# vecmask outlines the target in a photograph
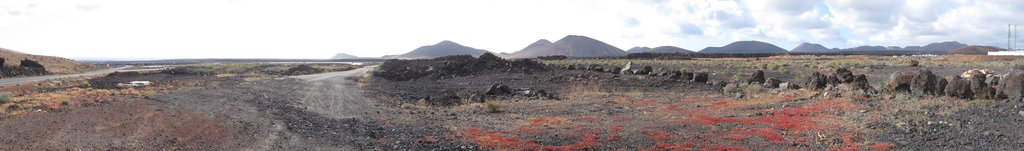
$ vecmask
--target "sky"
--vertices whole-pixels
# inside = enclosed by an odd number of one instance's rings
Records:
[[[557,40],[567,35],[582,35],[597,39],[622,49],[638,46],[652,47],[670,45],[696,51],[711,46],[722,46],[734,41],[753,40],[769,42],[788,50],[803,42],[818,43],[828,47],[844,48],[865,45],[897,46],[922,45],[934,42],[955,41],[971,44],[1006,47],[1007,24],[1023,24],[1019,14],[1024,14],[1024,1],[1016,0],[467,0],[132,0],[0,0],[0,47],[28,53],[88,60],[115,59],[231,58],[327,58],[341,52],[369,58],[404,53],[419,47],[449,40],[471,47],[497,52],[515,52],[540,39]]]

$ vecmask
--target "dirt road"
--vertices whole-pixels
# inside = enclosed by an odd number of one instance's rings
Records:
[[[367,106],[366,100],[361,97],[355,83],[349,77],[362,76],[372,68],[368,67],[349,71],[246,82],[219,88],[190,90],[157,96],[153,98],[169,103],[175,108],[189,109],[228,121],[235,128],[244,129],[246,134],[260,139],[252,141],[247,149],[262,150],[296,149],[303,150],[357,150],[357,146],[365,146],[373,141],[375,131],[384,131],[374,120],[367,120],[360,115],[371,112],[371,107]]]
[[[77,74],[59,75],[36,76],[28,77],[24,77],[6,78],[0,79],[0,87],[10,85],[27,83],[31,82],[49,80],[53,79],[70,78],[76,77],[91,76],[107,74],[114,72],[123,70],[132,67],[130,66],[124,66],[126,67],[121,67],[103,70],[84,73]]]
[[[365,98],[357,87],[356,82],[350,77],[357,77],[362,76],[374,67],[367,67],[354,70],[342,72],[338,72],[298,76],[293,76],[293,78],[302,79],[308,83],[305,93],[305,97],[299,102],[299,106],[302,106],[309,110],[334,118],[350,118],[366,114],[364,109],[368,108],[370,102]]]

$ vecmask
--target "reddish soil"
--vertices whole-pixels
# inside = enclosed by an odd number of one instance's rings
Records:
[[[236,135],[237,130],[229,126],[222,120],[187,111],[173,110],[163,107],[159,103],[152,100],[144,99],[123,98],[107,105],[42,112],[29,113],[21,117],[13,117],[0,120],[0,133],[6,134],[0,137],[0,150],[106,150],[110,149],[137,150],[160,150],[164,149],[179,150],[224,150],[237,149],[242,144],[250,144],[251,139]]]

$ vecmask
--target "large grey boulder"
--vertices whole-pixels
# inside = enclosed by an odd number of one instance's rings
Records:
[[[824,75],[818,72],[814,72],[808,76],[804,78],[803,86],[809,89],[817,90],[824,89],[827,85],[827,77]]]
[[[760,84],[765,83],[766,78],[765,80],[764,72],[761,70],[757,70],[748,78],[746,82],[749,84]]]

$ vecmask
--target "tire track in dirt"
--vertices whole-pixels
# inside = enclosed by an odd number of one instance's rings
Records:
[[[374,67],[367,67],[343,72],[339,72],[299,76],[293,76],[292,78],[305,80],[308,85],[304,90],[305,97],[298,104],[308,110],[323,114],[329,117],[336,118],[346,118],[359,117],[365,115],[368,111],[370,102],[363,96],[354,79],[364,75]]]

